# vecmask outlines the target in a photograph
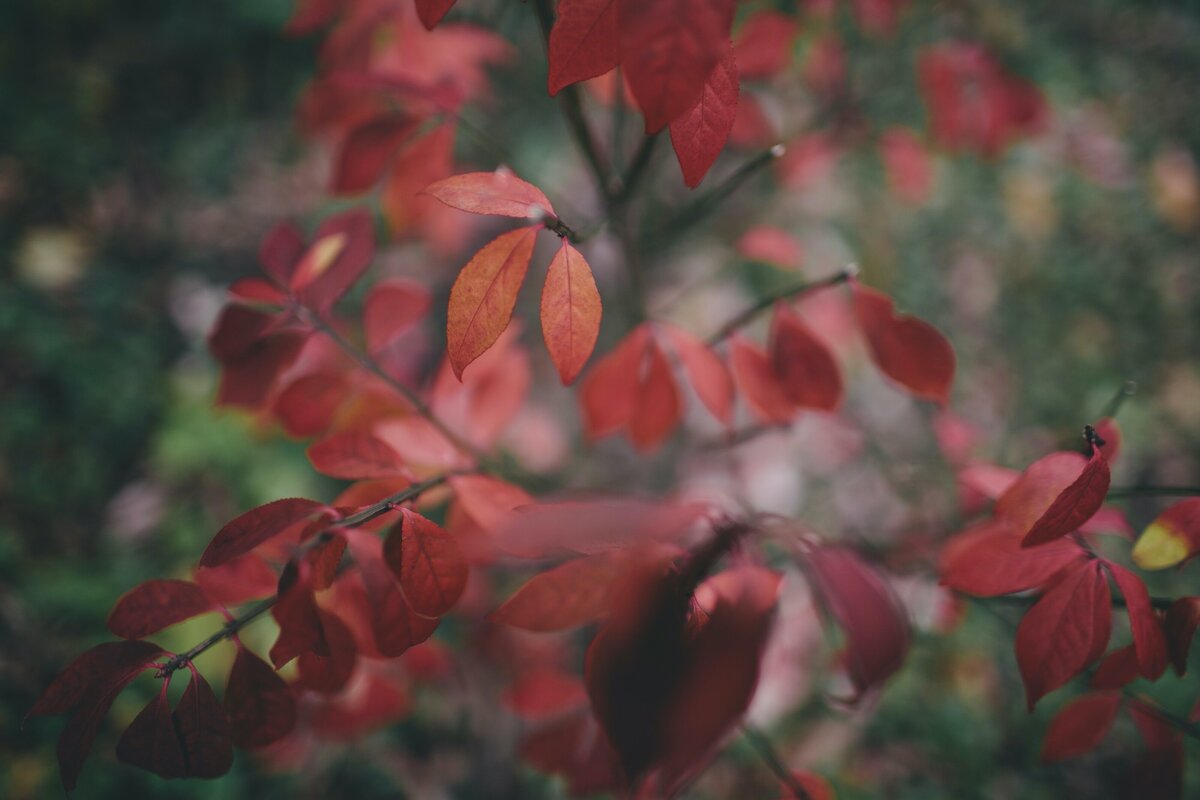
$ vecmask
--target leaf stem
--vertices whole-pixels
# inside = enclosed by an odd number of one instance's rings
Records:
[[[788,789],[794,796],[796,800],[812,800],[812,796],[790,771],[783,762],[769,737],[754,727],[748,724],[742,724],[742,732],[745,738],[751,745],[764,763]]]
[[[164,677],[187,665],[200,655],[221,642],[231,638],[248,625],[271,609],[278,600],[278,594],[257,602],[242,614],[234,617],[214,633],[190,649],[174,656],[159,669],[159,676]],[[351,515],[331,522],[327,527],[314,536],[313,541],[336,528],[347,528],[358,527],[406,502],[414,499],[428,490],[445,482],[450,477],[447,473],[410,486]]]
[[[824,278],[791,286],[767,295],[729,320],[708,339],[708,344],[713,347],[723,341],[739,329],[750,322],[761,313],[770,308],[778,301],[793,298],[817,290],[834,286],[846,282],[858,274],[858,268],[851,264],[841,270]]]

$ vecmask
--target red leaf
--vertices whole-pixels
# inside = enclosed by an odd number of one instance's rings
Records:
[[[442,19],[454,5],[455,0],[416,0],[417,13],[422,23],[427,30],[432,30]]]
[[[98,645],[80,656],[65,669],[42,694],[29,714],[40,715],[72,713],[58,740],[57,753],[62,781],[67,791],[74,790],[79,773],[97,734],[102,721],[115,698],[138,674],[152,666],[153,659],[165,654],[162,649],[150,643],[139,641],[123,641]]]
[[[449,207],[475,214],[508,216],[523,219],[542,220],[546,214],[555,214],[552,205],[540,189],[508,172],[497,171],[460,174],[437,182],[425,188],[424,193],[430,195]]]
[[[1083,455],[1071,451],[1056,451],[1034,462],[1002,491],[995,506],[995,515],[1008,521],[1019,536],[1024,537],[1033,527],[1058,496],[1080,476],[1088,461]]]
[[[679,422],[681,412],[678,391],[667,360],[661,348],[652,335],[647,342],[643,371],[638,384],[633,414],[629,424],[630,439],[639,450],[649,451],[661,444]]]
[[[323,504],[310,500],[298,498],[288,498],[271,502],[246,512],[225,525],[215,536],[202,555],[200,562],[201,567],[212,567],[220,565],[249,552],[262,543],[282,533],[291,527],[312,517],[326,508]]]
[[[305,249],[304,240],[300,231],[292,223],[285,222],[277,225],[265,236],[260,246],[259,259],[266,273],[281,287],[289,285],[292,273],[303,254]]]
[[[790,422],[795,415],[795,410],[783,384],[772,368],[770,361],[765,351],[755,343],[741,336],[734,336],[730,342],[730,357],[733,374],[749,408],[762,421],[769,424]]]
[[[1189,498],[1170,505],[1148,526],[1139,538],[1132,552],[1132,558],[1139,568],[1149,570],[1162,569],[1180,564],[1195,556],[1200,550],[1200,498]]]
[[[1113,724],[1121,703],[1121,693],[1116,690],[1085,695],[1070,702],[1059,711],[1051,722],[1044,739],[1041,755],[1043,761],[1052,762],[1084,754],[1097,746],[1104,738]]]
[[[296,720],[295,700],[287,684],[267,663],[244,647],[240,647],[230,672],[224,695],[224,707],[229,719],[232,738],[236,745],[243,748],[255,748],[267,746],[287,735],[294,727]]]
[[[462,508],[481,529],[493,533],[503,528],[511,517],[514,509],[533,503],[533,498],[524,490],[517,486],[498,479],[483,475],[458,475],[449,477],[448,482]]]
[[[1086,558],[1086,553],[1072,540],[1062,539],[1034,548],[1022,548],[1019,534],[1003,519],[980,523],[952,538],[943,549],[939,570],[943,584],[955,590],[982,597],[991,597],[1042,588],[1063,570],[1076,566]]]
[[[621,28],[621,62],[631,89],[645,117],[647,134],[656,132],[688,110],[696,103],[710,74],[717,63],[730,37],[734,7],[732,0],[658,0],[651,2],[636,0],[620,0],[619,16]]]
[[[400,146],[417,128],[416,122],[402,113],[392,113],[368,121],[352,130],[342,139],[336,161],[332,190],[334,194],[357,194],[367,191],[379,180],[392,157]]]
[[[662,323],[661,327],[682,363],[689,382],[702,402],[715,417],[728,425],[732,418],[734,389],[732,377],[724,364],[708,345],[690,333],[674,325]]]
[[[215,778],[227,773],[232,764],[233,756],[227,718],[218,700],[209,685],[199,673],[193,670],[192,678],[175,711],[176,727],[182,742],[188,768],[188,777]]]
[[[571,554],[592,554],[639,544],[671,542],[683,536],[710,509],[699,503],[683,503],[619,497],[599,498],[542,503],[520,508],[495,535],[497,546],[507,553],[526,558],[538,558]]]
[[[331,436],[310,446],[307,452],[310,462],[317,471],[331,477],[354,480],[402,477],[408,474],[400,455],[388,445],[369,433],[362,431],[345,431]]]
[[[274,594],[278,583],[278,576],[257,554],[247,554],[216,567],[199,567],[194,574],[195,581],[213,601],[225,605],[231,605]]]
[[[1044,543],[1059,538],[1075,531],[1096,513],[1103,503],[1110,484],[1110,474],[1108,466],[1099,448],[1093,448],[1092,456],[1078,477],[1060,492],[1024,536],[1022,544],[1026,547]]]
[[[337,373],[316,373],[300,377],[288,384],[275,399],[274,412],[288,434],[300,438],[308,438],[323,433],[333,424],[337,411],[352,391],[346,380]]]
[[[311,651],[300,654],[297,661],[298,675],[297,684],[309,690],[324,694],[335,694],[345,687],[353,674],[357,661],[357,651],[352,633],[339,616],[322,609],[319,613],[322,630],[328,646],[328,654],[318,654]]]
[[[1068,572],[1041,597],[1023,617],[1016,635],[1016,656],[1026,690],[1028,706],[1030,710],[1041,697],[1066,683],[1100,656],[1108,642],[1111,629],[1111,612],[1108,585],[1098,562],[1093,562]]]
[[[734,53],[740,71],[745,78],[770,78],[783,71],[792,60],[793,47],[799,28],[797,21],[790,15],[776,11],[765,10],[752,13],[739,28],[734,39]]]
[[[377,537],[361,531],[352,530],[347,532],[352,554],[359,568],[370,603],[370,620],[376,648],[384,657],[397,657],[412,647],[429,639],[438,626],[438,621],[417,615],[410,607],[392,573],[384,561],[383,542]]]
[[[426,617],[441,617],[456,604],[465,587],[468,574],[468,567],[454,539],[436,524],[408,509],[401,509],[402,519],[390,532],[384,546],[384,558],[398,579],[405,598],[414,612]]]
[[[1157,680],[1166,668],[1168,660],[1168,650],[1162,624],[1152,605],[1145,585],[1134,573],[1112,562],[1105,562],[1125,600],[1133,636],[1140,671],[1142,676],[1150,680]]]
[[[780,228],[764,224],[753,227],[740,237],[737,243],[737,251],[747,260],[766,264],[785,269],[798,269],[803,261],[804,252],[800,242],[791,234]]]
[[[1104,417],[1098,421],[1094,427],[1097,435],[1104,443],[1100,448],[1107,462],[1111,464],[1116,458],[1120,450],[1122,439],[1121,429],[1116,420],[1110,417]]]
[[[540,306],[541,322],[546,347],[558,371],[562,385],[568,385],[573,382],[592,353],[599,334],[602,311],[601,299],[596,287],[590,266],[581,254],[564,237],[561,248],[550,263],[543,289]]]
[[[955,356],[952,347],[942,334],[930,324],[912,316],[896,314],[890,298],[855,281],[852,285],[855,311],[867,341],[872,359],[884,374],[916,396],[934,401],[944,405],[948,402],[955,371]]]
[[[312,245],[292,274],[291,285],[298,301],[324,316],[334,304],[360,277],[374,256],[374,223],[370,212],[364,209],[354,209],[328,218],[317,230]]]
[[[367,351],[377,359],[405,336],[421,320],[428,314],[431,303],[430,291],[419,283],[402,279],[390,279],[376,283],[365,298],[363,309],[363,320]]]
[[[1120,689],[1137,679],[1139,675],[1138,659],[1135,646],[1131,644],[1111,652],[1102,659],[1094,672],[1089,685],[1092,690],[1099,691]]]
[[[822,547],[811,551],[808,556],[810,578],[824,608],[843,630],[846,638],[844,659],[849,676],[859,696],[880,686],[901,667],[911,644],[907,613],[883,577],[851,550],[840,547]]]
[[[626,426],[636,407],[639,378],[647,341],[650,334],[648,326],[639,325],[627,334],[614,349],[597,361],[583,382],[579,394],[587,435],[593,439],[616,432]]]
[[[739,92],[738,68],[730,49],[726,49],[720,60],[712,69],[695,104],[681,115],[670,122],[670,137],[687,186],[694,189],[700,183],[723,149],[733,128],[737,115]]]
[[[211,610],[214,606],[197,584],[188,581],[164,579],[146,581],[123,595],[117,602],[109,615],[107,623],[109,630],[115,635],[125,639],[139,639],[170,626]]]
[[[164,682],[162,689],[135,718],[119,739],[116,749],[117,758],[122,762],[148,771],[167,779],[184,777],[187,773],[187,765],[183,745],[175,728],[175,721],[166,694],[168,683]]]
[[[842,401],[843,391],[842,377],[836,361],[827,348],[786,304],[780,303],[776,307],[771,326],[769,354],[774,373],[790,399],[796,406],[827,411],[835,411]]]
[[[1197,628],[1200,624],[1200,597],[1182,597],[1175,600],[1167,611],[1165,625],[1171,659],[1177,674],[1181,676],[1187,672],[1188,654]]]
[[[538,226],[529,226],[502,234],[477,252],[459,274],[451,290],[447,315],[447,351],[456,376],[461,380],[463,369],[495,343],[508,325],[533,252]]]
[[[622,551],[610,551],[567,562],[533,577],[523,585],[488,618],[493,622],[536,632],[567,630],[603,618],[608,613],[610,602],[609,590],[627,563]]]
[[[553,97],[565,86],[605,74],[617,66],[619,58],[618,21],[618,8],[620,0],[561,0],[557,5],[557,17],[549,37],[548,56],[549,65],[548,90]]]
[[[311,649],[323,655],[329,652],[313,590],[312,581],[313,568],[306,560],[289,562],[280,578],[277,602],[271,607],[271,613],[281,629],[269,655],[273,664],[278,668]]]

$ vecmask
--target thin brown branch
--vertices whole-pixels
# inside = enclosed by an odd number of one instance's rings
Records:
[[[174,656],[159,669],[159,676],[165,676],[187,665],[200,655],[223,641],[231,638],[252,622],[270,610],[277,603],[278,595],[258,601],[242,614],[231,619],[217,631],[190,649]],[[336,528],[351,528],[360,526],[406,502],[413,500],[428,490],[445,482],[450,475],[444,474],[410,486],[351,515],[332,522],[309,541],[316,541]]]
[[[709,338],[708,343],[712,347],[723,341],[739,329],[747,324],[764,311],[772,307],[776,302],[794,298],[810,292],[844,283],[857,275],[857,267],[852,264],[838,272],[824,278],[795,285],[766,295],[757,302],[730,319]]]

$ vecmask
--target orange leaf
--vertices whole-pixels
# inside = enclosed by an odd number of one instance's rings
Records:
[[[580,253],[564,238],[560,249],[550,264],[541,296],[541,320],[545,343],[564,386],[573,382],[591,354],[599,334],[602,309],[600,296],[595,285],[590,266]]]
[[[536,234],[541,226],[530,226],[502,234],[477,252],[460,273],[450,292],[447,325],[447,348],[452,367],[461,381],[463,369],[495,343],[508,325],[533,252]]]
[[[425,617],[439,617],[451,609],[462,595],[468,576],[468,567],[454,539],[440,527],[419,514],[408,509],[401,509],[402,520],[393,528],[384,545],[384,557],[399,581],[404,597],[414,612]]]

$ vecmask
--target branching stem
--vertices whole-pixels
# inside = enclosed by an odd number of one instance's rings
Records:
[[[797,297],[810,292],[844,283],[857,275],[858,270],[854,264],[847,267],[825,278],[798,284],[769,294],[728,321],[709,338],[708,343],[712,347],[720,343],[742,327],[749,323],[762,312],[772,307],[776,302]]]

